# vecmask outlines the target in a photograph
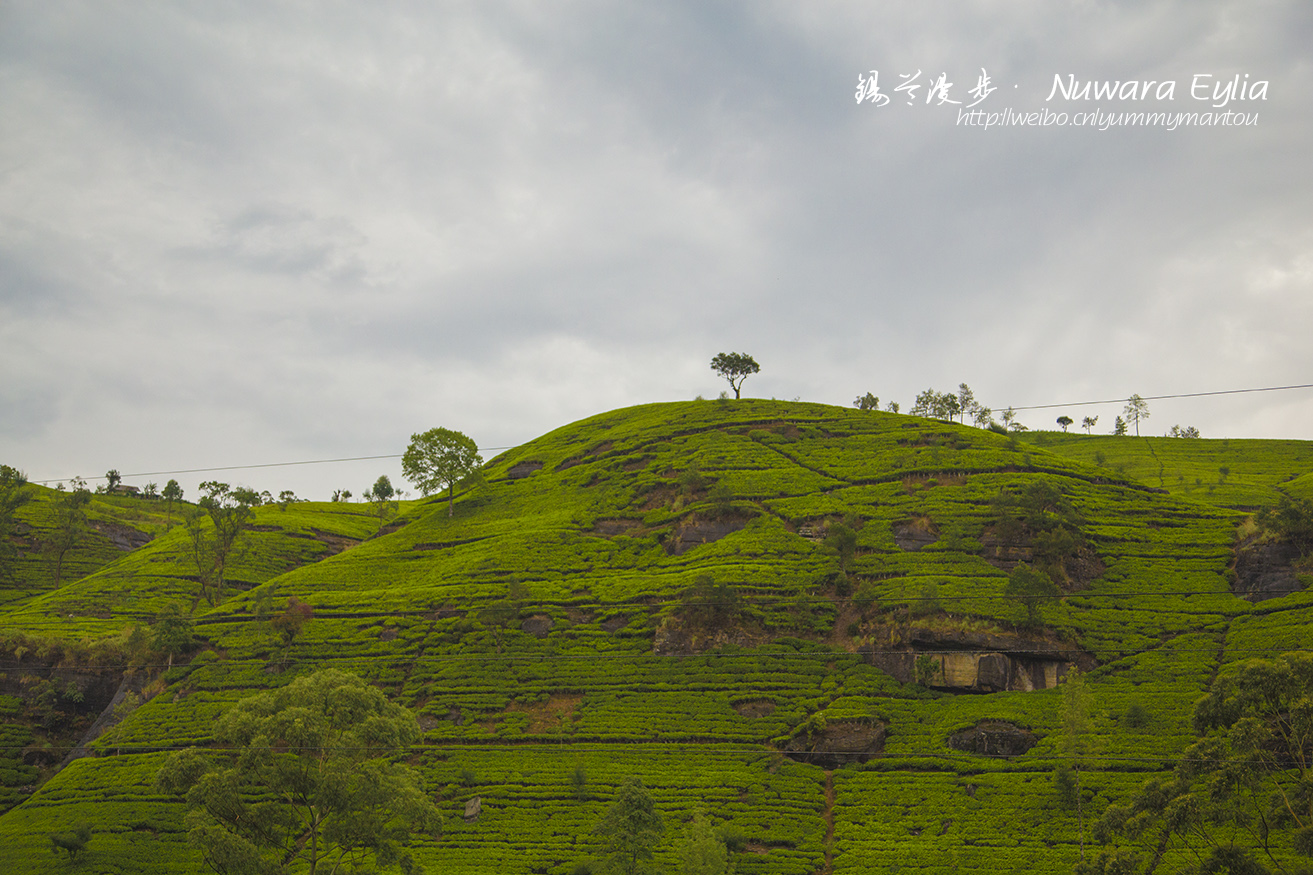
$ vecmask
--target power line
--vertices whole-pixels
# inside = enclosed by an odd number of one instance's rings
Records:
[[[1295,385],[1227,390],[1172,394],[1153,396],[1140,396],[1144,401],[1228,395],[1313,388],[1313,384],[1297,384]],[[1121,403],[1128,401],[1127,397],[1096,401],[1081,401],[1064,404],[1048,404],[1025,406],[1015,406],[1007,409],[1015,410],[1030,410]]]
[[[140,472],[120,475],[125,478],[255,469],[400,458],[402,454],[384,454],[378,455],[329,459],[299,460],[286,462],[222,466],[149,472]],[[1155,396],[1142,396],[1144,401],[1254,393],[1313,388],[1313,384],[1295,384],[1295,385],[1159,395]],[[1014,411],[1124,403],[1127,398],[1112,399],[1009,407]],[[72,479],[67,477],[28,481],[40,484],[59,482]],[[524,444],[504,446],[479,448],[485,451],[513,449]],[[106,476],[102,475],[83,479],[106,480]]]

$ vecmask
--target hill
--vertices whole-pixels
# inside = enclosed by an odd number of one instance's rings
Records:
[[[929,419],[808,404],[742,400],[643,405],[575,422],[493,459],[448,515],[444,499],[402,503],[398,519],[381,532],[367,504],[304,503],[259,508],[226,597],[214,606],[200,601],[183,529],[159,527],[157,510],[124,498],[123,514],[140,513],[149,541],[126,552],[88,548],[78,579],[47,587],[34,559],[1,607],[7,653],[1,710],[10,765],[0,769],[13,808],[0,816],[0,866],[7,872],[46,871],[50,833],[88,822],[96,829],[86,857],[102,872],[203,871],[198,853],[186,845],[182,803],[153,790],[153,775],[169,750],[210,743],[215,718],[240,698],[326,664],[360,673],[418,715],[425,736],[412,755],[447,820],[443,836],[421,842],[418,858],[432,871],[568,873],[595,852],[591,830],[626,777],[641,777],[669,825],[657,861],[671,868],[681,827],[699,806],[742,838],[737,872],[1064,871],[1078,858],[1092,816],[1167,770],[1193,738],[1189,710],[1215,676],[1253,654],[1309,647],[1308,596],[1301,589],[1260,601],[1236,596],[1235,549],[1248,513],[1312,470],[1313,452],[1302,442],[1226,442],[1004,435]],[[1084,825],[1053,787],[1060,742],[1060,683],[1075,664],[1087,672],[1097,757],[1083,764]],[[190,610],[205,647],[184,664],[153,664],[143,638],[171,604]],[[1061,589],[1039,603],[1036,625],[1007,584],[1020,562],[1044,569]],[[294,596],[315,613],[289,645],[268,622]],[[88,752],[41,782],[79,741]],[[466,821],[466,803],[478,797],[482,813]],[[79,736],[104,711],[97,738]]]

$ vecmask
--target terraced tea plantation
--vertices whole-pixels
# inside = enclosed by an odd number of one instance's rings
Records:
[[[1312,648],[1311,597],[1300,586],[1248,600],[1232,566],[1252,511],[1311,481],[1313,449],[1308,443],[1005,435],[934,420],[810,404],[741,400],[648,405],[606,413],[559,429],[488,462],[482,482],[459,493],[450,519],[445,497],[403,503],[382,531],[371,504],[309,503],[257,508],[217,604],[200,600],[187,532],[154,501],[96,497],[92,510],[120,528],[82,548],[57,589],[34,548],[54,500],[46,489],[20,511],[31,525],[16,580],[0,591],[4,678],[0,703],[0,872],[206,872],[200,853],[187,843],[184,802],[157,789],[153,778],[171,750],[212,745],[215,720],[238,700],[328,665],[362,675],[416,715],[424,735],[408,755],[445,818],[441,835],[417,837],[415,856],[431,873],[571,873],[599,854],[594,829],[625,779],[640,777],[667,825],[654,861],[674,873],[684,825],[698,808],[733,841],[736,873],[1065,872],[1094,847],[1090,826],[1107,806],[1170,771],[1195,736],[1189,714],[1214,677],[1253,655]],[[1087,751],[1075,762],[1061,742],[1062,684],[1079,667],[1091,700]],[[191,616],[202,646],[169,662],[146,642],[169,611]],[[1059,588],[1028,606],[1008,585],[1019,563],[1046,568]],[[52,857],[50,835],[86,823],[94,829],[83,855],[65,864]],[[1060,763],[1079,765],[1081,804],[1065,802],[1053,778]],[[295,598],[314,614],[291,636],[272,623]],[[1292,858],[1279,837],[1272,858]]]

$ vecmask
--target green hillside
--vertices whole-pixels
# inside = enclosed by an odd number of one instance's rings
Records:
[[[445,818],[443,835],[421,839],[416,857],[432,872],[569,873],[597,852],[593,830],[625,778],[641,777],[667,824],[656,863],[674,872],[681,829],[698,807],[743,838],[737,873],[1070,871],[1082,848],[1081,821],[1055,790],[1062,678],[1079,665],[1092,690],[1092,757],[1082,762],[1084,843],[1100,812],[1172,766],[1195,737],[1189,713],[1215,676],[1251,656],[1313,646],[1304,591],[1255,602],[1233,595],[1236,534],[1251,510],[1313,478],[1313,449],[1303,442],[1012,436],[927,419],[811,404],[741,400],[642,405],[574,422],[488,462],[482,482],[459,493],[450,519],[444,497],[404,503],[382,534],[370,504],[312,503],[257,508],[222,602],[201,601],[184,526],[167,527],[158,502],[97,498],[94,511],[152,537],[129,551],[95,540],[57,589],[32,551],[50,494],[22,509],[32,528],[17,579],[0,592],[0,722],[0,871],[50,872],[50,834],[90,822],[95,834],[76,866],[99,872],[204,872],[183,826],[184,804],[154,788],[154,773],[171,750],[211,744],[216,718],[239,699],[330,664],[367,677],[416,714],[425,735],[410,756]],[[144,642],[172,604],[191,614],[204,647],[171,665]],[[1038,603],[1038,626],[1007,587],[1018,562],[1045,569],[1061,588]],[[269,622],[295,597],[315,613],[289,645]],[[103,710],[122,720],[91,740],[82,736]],[[85,740],[88,753],[56,771],[65,751]],[[466,803],[477,796],[482,812],[466,821]]]

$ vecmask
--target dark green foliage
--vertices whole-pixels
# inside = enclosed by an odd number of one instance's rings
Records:
[[[915,673],[917,682],[923,686],[929,686],[942,678],[942,663],[934,654],[924,653],[917,656],[915,662]]]
[[[826,535],[822,546],[836,559],[840,572],[846,576],[855,557],[858,540],[857,532],[844,523],[836,523],[827,527]]]
[[[289,647],[300,635],[306,623],[313,618],[314,613],[311,607],[293,595],[289,600],[284,610],[270,620],[270,625],[280,636],[285,647]]]
[[[236,560],[241,541],[254,509],[261,504],[260,496],[253,490],[215,481],[208,481],[199,484],[205,494],[187,514],[187,526],[192,558],[200,584],[200,595],[213,605],[221,601],[231,566]]]
[[[642,864],[653,857],[653,849],[664,833],[663,821],[650,794],[639,779],[630,777],[620,786],[610,807],[594,829],[609,870],[627,875],[634,875],[641,870]]]
[[[717,583],[709,574],[697,576],[692,585],[682,594],[680,613],[686,627],[696,631],[711,632],[724,628],[737,620],[742,610],[742,600],[737,588],[732,584],[724,581]]]
[[[221,873],[284,873],[304,864],[312,874],[318,868],[359,867],[367,862],[414,871],[403,848],[414,832],[432,833],[439,824],[438,812],[421,790],[418,776],[411,769],[389,761],[420,737],[414,717],[358,677],[329,668],[298,679],[284,688],[242,700],[219,720],[214,736],[235,752],[220,758],[191,748],[171,756],[157,774],[157,785],[165,792],[185,796],[191,812],[187,819],[190,843],[200,849],[210,867]]]
[[[1150,721],[1150,714],[1147,708],[1137,701],[1131,703],[1127,708],[1124,715],[1124,721],[1127,727],[1137,729],[1141,729],[1147,726]]]
[[[1295,547],[1303,558],[1308,556],[1313,549],[1313,500],[1294,498],[1282,494],[1276,507],[1263,510],[1255,517],[1262,528],[1273,536]]]
[[[1036,571],[1023,563],[1014,568],[1004,589],[1005,595],[1016,600],[1023,611],[1020,624],[1027,627],[1037,627],[1042,621],[1040,609],[1044,602],[1059,594],[1059,590],[1048,575]]]
[[[19,555],[19,551],[13,542],[17,529],[17,511],[30,500],[30,494],[26,487],[26,477],[19,471],[7,465],[0,465],[0,583],[12,582],[13,578],[12,565]]]
[[[426,496],[445,488],[448,492],[448,517],[454,515],[454,491],[456,484],[477,471],[483,461],[473,440],[460,432],[437,427],[420,434],[413,434],[410,443],[402,457],[402,471]]]
[[[84,537],[88,529],[87,508],[91,500],[91,493],[80,478],[75,478],[67,492],[61,483],[57,489],[59,496],[55,503],[55,523],[43,545],[43,550],[50,558],[53,568],[54,588],[61,586],[65,558]]]
[[[718,375],[726,379],[734,390],[736,399],[740,398],[740,390],[743,382],[747,377],[760,371],[758,363],[748,354],[733,352],[731,353],[718,353],[711,361],[711,369]]]
[[[89,825],[83,824],[72,830],[53,833],[49,835],[52,853],[58,856],[62,853],[70,860],[77,860],[85,850],[92,836],[92,830]]]
[[[156,619],[152,629],[151,640],[151,647],[157,651],[167,655],[171,666],[174,657],[189,651],[194,647],[194,627],[191,619],[177,604],[170,604],[164,608]]]

